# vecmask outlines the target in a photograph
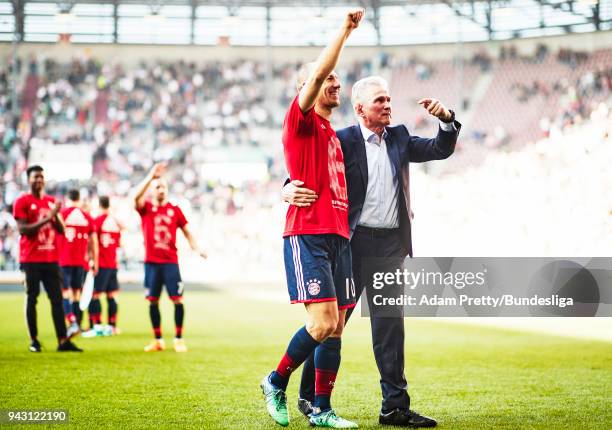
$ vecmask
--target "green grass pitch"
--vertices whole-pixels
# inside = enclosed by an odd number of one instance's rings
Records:
[[[172,351],[173,317],[170,301],[163,297],[162,320],[168,350],[160,353],[143,353],[142,348],[150,338],[147,305],[141,294],[126,292],[119,298],[121,335],[111,338],[77,339],[76,343],[87,351],[82,354],[56,354],[48,300],[43,292],[39,299],[39,325],[44,352],[40,354],[29,353],[23,313],[23,295],[16,293],[0,293],[0,409],[43,408],[68,409],[70,416],[70,425],[28,426],[32,428],[141,429],[278,429],[267,415],[258,385],[261,378],[276,365],[290,337],[303,321],[304,313],[300,306],[240,299],[226,294],[211,292],[187,292],[185,337],[190,351],[184,355]],[[612,344],[477,327],[462,326],[427,320],[406,319],[406,370],[414,409],[438,419],[440,429],[612,429]],[[357,316],[348,324],[343,341],[342,364],[332,402],[339,414],[359,423],[361,429],[379,428],[377,421],[380,399],[377,371],[371,348],[369,320]],[[291,421],[289,428],[309,428],[296,408],[298,378],[294,377],[288,391]]]

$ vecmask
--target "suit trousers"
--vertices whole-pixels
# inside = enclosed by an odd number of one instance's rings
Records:
[[[401,307],[392,309],[373,306],[372,299],[376,294],[384,294],[384,290],[378,290],[373,287],[373,274],[377,272],[394,272],[402,267],[406,254],[402,244],[399,229],[390,230],[384,234],[372,234],[358,226],[350,242],[352,252],[353,272],[357,300],[365,290],[370,316],[371,330],[373,349],[380,376],[381,391],[383,396],[381,411],[387,413],[397,408],[408,411],[410,405],[410,398],[407,392],[407,383],[404,373],[404,328],[403,311]],[[311,401],[314,397],[314,365],[312,355],[304,364],[300,389],[300,397]],[[353,309],[347,311],[347,322],[351,315]],[[362,309],[366,305],[362,301]]]

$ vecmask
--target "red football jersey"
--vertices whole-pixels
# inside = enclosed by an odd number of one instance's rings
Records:
[[[117,249],[120,245],[121,235],[121,230],[119,225],[113,217],[107,214],[103,214],[97,217],[96,217],[94,221],[99,239],[99,268],[117,269]]]
[[[31,236],[21,235],[20,240],[20,263],[58,263],[58,254],[56,240],[58,234],[52,223],[46,223],[39,229],[37,233]],[[13,214],[14,218],[23,220],[28,224],[34,223],[47,216],[53,208],[55,201],[53,197],[45,195],[40,199],[29,193],[21,196],[14,201]]]
[[[65,223],[65,230],[64,235],[60,237],[59,262],[60,266],[80,266],[88,268],[87,259],[87,253],[89,237],[95,232],[95,228],[93,219],[88,213],[77,207],[71,207],[60,210]]]
[[[303,186],[316,192],[319,197],[311,206],[301,208],[290,204],[287,214],[284,236],[307,234],[337,234],[349,239],[348,212],[348,202],[343,154],[340,143],[329,121],[317,114],[313,108],[303,114],[299,106],[298,97],[295,97],[285,117],[283,127],[283,142],[286,166],[291,178],[303,181]]]
[[[145,251],[145,262],[150,263],[178,263],[176,243],[176,230],[187,224],[187,220],[179,207],[170,203],[160,206],[153,205],[150,201],[146,201],[143,207],[138,210],[142,220],[142,228],[144,237]]]

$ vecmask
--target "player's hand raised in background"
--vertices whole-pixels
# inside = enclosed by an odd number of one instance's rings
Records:
[[[345,28],[351,31],[357,28],[363,17],[366,11],[362,8],[355,8],[357,9],[352,9],[348,11],[345,20]]]
[[[424,98],[420,100],[419,99],[418,104],[422,105],[430,114],[436,117],[442,121],[447,122],[451,120],[452,116],[450,112],[439,100],[431,98]]]
[[[318,197],[316,193],[310,189],[301,187],[305,183],[299,180],[294,180],[289,183],[283,187],[282,192],[282,197],[284,201],[298,207],[308,207],[315,202]]]
[[[153,167],[151,171],[151,175],[153,179],[157,179],[164,175],[166,171],[167,165],[167,163],[163,162],[159,162],[161,163],[156,163]]]

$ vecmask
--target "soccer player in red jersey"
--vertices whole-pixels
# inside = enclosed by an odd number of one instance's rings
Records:
[[[357,424],[337,416],[331,406],[330,398],[340,364],[341,337],[347,309],[355,306],[354,289],[348,288],[352,281],[350,258],[342,264],[349,240],[348,205],[343,155],[340,143],[329,121],[333,110],[340,104],[340,81],[334,70],[345,42],[363,18],[364,9],[357,9],[348,12],[338,34],[323,51],[316,62],[304,65],[298,74],[297,88],[298,94],[287,111],[283,126],[283,142],[286,165],[291,178],[301,179],[307,178],[311,189],[317,193],[318,199],[309,207],[290,206],[287,213],[284,237],[285,268],[290,299],[292,303],[304,303],[307,313],[307,324],[295,333],[276,369],[263,379],[261,383],[268,412],[277,423],[286,426],[289,421],[285,392],[291,373],[303,363],[310,354],[314,352],[315,375],[315,399],[309,421],[312,426],[338,428],[356,428]]]
[[[37,165],[27,168],[27,176],[30,189],[30,193],[21,195],[14,203],[13,215],[17,222],[20,235],[20,266],[25,275],[26,296],[26,319],[31,342],[29,350],[33,352],[41,352],[41,346],[38,338],[36,305],[41,281],[50,300],[54,326],[58,342],[58,351],[83,351],[71,342],[67,334],[62,306],[61,283],[61,275],[58,263],[57,234],[62,235],[65,229],[64,222],[60,214],[61,204],[52,197],[44,194],[45,180],[43,168]]]
[[[167,183],[162,177],[167,167],[163,162],[154,165],[152,169],[143,181],[135,189],[134,201],[136,209],[141,216],[145,250],[145,278],[144,283],[147,290],[147,298],[150,302],[149,311],[155,339],[144,348],[146,352],[164,350],[165,346],[161,333],[161,318],[159,308],[159,300],[163,285],[165,285],[169,296],[174,304],[175,329],[174,348],[176,352],[186,352],[187,348],[182,337],[182,332],[184,317],[184,306],[182,302],[183,288],[179,269],[176,242],[176,230],[181,229],[191,248],[203,258],[207,258],[207,253],[200,249],[195,238],[188,228],[187,221],[179,206],[169,203],[167,193]],[[149,200],[145,199],[145,194],[150,185],[153,190],[153,198]]]
[[[94,219],[95,229],[98,235],[99,249],[99,269],[97,274],[94,278],[94,292],[88,309],[93,329],[82,334],[86,337],[90,337],[120,333],[117,327],[117,319],[118,305],[116,299],[119,292],[119,285],[117,277],[117,250],[120,245],[122,225],[110,212],[110,200],[108,196],[99,196],[99,202],[100,214]],[[107,320],[108,327],[103,327],[101,323],[101,307],[100,294],[106,294],[108,315]]]
[[[63,276],[63,286],[62,290],[65,316],[70,326],[68,330],[69,334],[73,332],[80,332],[80,326],[82,318],[82,312],[79,307],[80,296],[86,272],[85,268],[89,266],[87,259],[88,247],[92,250],[93,270],[94,277],[98,270],[98,241],[93,219],[88,212],[81,209],[79,189],[70,189],[67,194],[67,207],[61,210],[61,214],[65,222],[65,232],[59,239],[60,248],[59,261]]]

